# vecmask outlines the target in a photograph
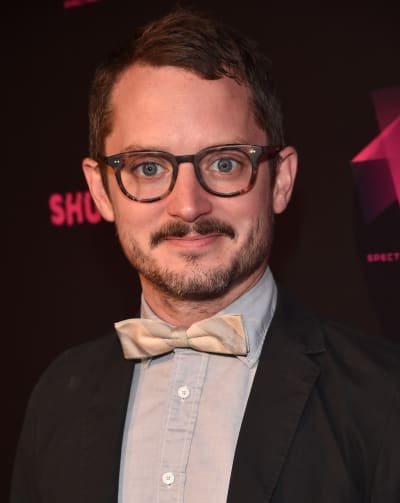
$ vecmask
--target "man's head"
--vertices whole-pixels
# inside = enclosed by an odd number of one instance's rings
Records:
[[[84,160],[83,167],[94,200],[106,220],[115,221],[121,244],[129,260],[138,271],[146,298],[157,292],[169,298],[191,301],[220,298],[231,301],[252,285],[266,268],[272,238],[273,214],[284,210],[289,200],[296,170],[295,151],[289,147],[283,147],[282,119],[278,102],[269,80],[267,61],[251,43],[211,20],[183,11],[178,11],[146,28],[135,42],[97,72],[91,99],[91,157]],[[278,150],[275,181],[272,185],[272,158]],[[123,185],[115,176],[123,165]],[[165,179],[174,181],[169,191],[165,191]],[[250,172],[252,181],[246,182]]]

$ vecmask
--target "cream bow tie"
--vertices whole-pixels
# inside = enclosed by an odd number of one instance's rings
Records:
[[[178,347],[189,347],[199,351],[238,355],[245,355],[248,351],[247,340],[241,315],[235,314],[231,315],[221,315],[205,319],[195,323],[186,329],[181,327],[172,327],[161,321],[138,318],[129,319],[118,322],[114,325],[120,340],[125,358],[144,358],[167,353]]]

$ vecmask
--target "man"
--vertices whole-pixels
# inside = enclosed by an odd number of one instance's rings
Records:
[[[83,169],[92,195],[104,219],[115,223],[122,249],[139,274],[142,288],[141,318],[116,322],[116,333],[68,351],[49,367],[32,394],[18,450],[13,485],[12,502],[225,502],[306,502],[343,503],[400,501],[400,454],[399,351],[307,314],[276,285],[268,265],[274,217],[286,209],[296,176],[296,151],[284,143],[281,112],[270,78],[268,62],[252,42],[203,15],[179,9],[150,25],[96,71],[90,102],[90,157],[83,160]]]

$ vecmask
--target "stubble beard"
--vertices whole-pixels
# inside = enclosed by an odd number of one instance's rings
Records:
[[[182,253],[181,258],[187,263],[182,272],[177,272],[170,269],[166,266],[162,267],[146,255],[132,235],[127,233],[119,234],[121,245],[128,260],[141,276],[170,298],[183,301],[199,301],[216,299],[227,293],[229,289],[245,280],[261,266],[264,261],[269,257],[273,234],[274,222],[272,209],[269,209],[266,217],[257,219],[250,229],[242,244],[228,264],[219,264],[214,267],[202,265],[202,257],[196,254]],[[151,248],[157,247],[168,236],[184,236],[190,229],[205,235],[212,232],[220,232],[226,235],[226,239],[235,239],[236,233],[230,225],[213,219],[207,219],[193,225],[185,224],[173,224],[152,235]]]

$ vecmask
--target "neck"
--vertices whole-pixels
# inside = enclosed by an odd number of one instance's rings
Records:
[[[144,298],[154,313],[162,320],[172,325],[177,326],[188,327],[198,321],[211,317],[229,305],[246,292],[252,288],[254,284],[258,281],[266,269],[262,268],[238,284],[233,286],[226,292],[222,295],[216,298],[203,300],[189,300],[178,298],[162,291],[155,285],[146,280],[146,278],[140,277],[142,288]]]

